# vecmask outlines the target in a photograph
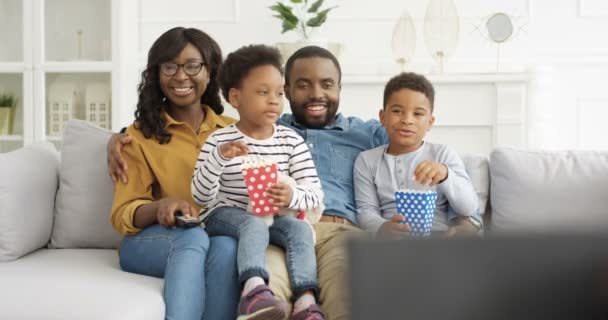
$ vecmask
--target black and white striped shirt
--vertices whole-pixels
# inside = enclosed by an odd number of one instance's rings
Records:
[[[322,202],[324,197],[315,166],[308,148],[301,136],[291,129],[280,125],[275,125],[272,137],[264,140],[257,140],[244,135],[234,124],[218,130],[208,138],[200,153],[197,161],[192,183],[192,193],[195,203],[207,208],[206,213],[217,207],[224,206],[233,206],[246,209],[249,201],[248,195],[241,169],[244,157],[236,157],[232,159],[223,158],[219,151],[219,146],[224,143],[237,140],[245,142],[249,149],[249,156],[258,157],[276,163],[278,172],[292,177],[297,183],[289,208],[297,210],[308,210],[319,206]]]

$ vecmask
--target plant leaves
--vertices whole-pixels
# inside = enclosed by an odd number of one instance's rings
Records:
[[[279,14],[274,16],[283,21],[284,26],[283,26],[285,29],[285,22],[289,25],[297,25],[297,24],[299,20],[294,14],[293,15],[292,8],[281,3],[277,2],[278,3],[268,8],[275,12]]]
[[[302,0],[290,0],[291,2],[295,4],[302,3]]]
[[[307,11],[309,13],[316,13],[322,5],[324,1],[325,0],[316,0]]]
[[[297,27],[298,23],[297,22],[293,23],[289,21],[285,20],[283,20],[282,29],[281,33],[284,33],[293,30]]]
[[[0,107],[12,107],[16,106],[17,101],[17,97],[12,94],[8,93],[3,93],[1,94],[0,95]]]
[[[274,5],[269,7],[271,10],[276,12],[280,14],[283,13],[289,12],[293,14],[292,12],[292,8],[283,4],[279,2],[278,2]]]
[[[333,7],[321,11],[314,17],[308,20],[306,24],[307,26],[312,27],[318,27],[320,26],[326,21],[328,12],[337,7]]]

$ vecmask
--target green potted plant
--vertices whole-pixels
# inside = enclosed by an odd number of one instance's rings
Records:
[[[274,16],[282,22],[282,34],[293,30],[299,32],[304,39],[309,39],[312,30],[321,26],[327,19],[328,13],[336,7],[321,9],[325,0],[317,0],[313,2],[309,2],[308,0],[290,0],[288,1],[278,1],[272,6],[270,8],[275,14]]]
[[[7,135],[12,133],[13,127],[13,121],[17,102],[17,98],[13,94],[5,93],[0,93],[0,135]]]
[[[273,5],[269,7],[272,12],[274,17],[281,21],[282,33],[294,32],[299,35],[299,40],[295,42],[278,42],[277,46],[285,59],[298,49],[304,46],[311,45],[315,45],[323,47],[334,53],[334,55],[339,56],[341,49],[341,44],[333,42],[329,42],[313,37],[314,31],[320,27],[327,21],[328,15],[336,6],[324,8],[324,0],[285,0],[278,1]]]

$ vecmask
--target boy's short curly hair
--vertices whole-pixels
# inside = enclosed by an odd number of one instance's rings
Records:
[[[419,92],[425,95],[429,101],[432,114],[434,107],[434,101],[435,91],[433,86],[427,78],[422,75],[410,72],[403,72],[391,78],[384,87],[383,108],[385,108],[390,96],[394,93],[402,89],[408,89]]]
[[[218,77],[223,97],[228,101],[229,92],[231,88],[239,88],[243,80],[253,68],[266,65],[274,66],[283,76],[282,59],[280,53],[277,48],[260,44],[244,46],[229,54],[226,58],[220,70]]]

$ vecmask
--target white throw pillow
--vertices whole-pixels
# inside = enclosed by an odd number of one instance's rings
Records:
[[[560,231],[573,232],[608,230],[608,152],[578,151],[566,151],[562,152],[521,150],[509,148],[500,148],[492,151],[490,160],[492,221],[492,231],[519,232],[527,232],[531,231],[550,232]]]
[[[53,220],[53,212],[58,183],[59,155],[51,143],[42,143],[28,146],[12,152],[0,153],[0,261],[11,261],[45,246],[49,242]]]
[[[70,120],[65,127],[61,153],[60,182],[56,200],[55,217],[51,239],[51,247],[58,248],[116,248],[121,237],[112,227],[110,223],[110,217],[113,198],[113,183],[108,174],[106,159],[106,144],[112,133],[87,122],[79,120]]]

